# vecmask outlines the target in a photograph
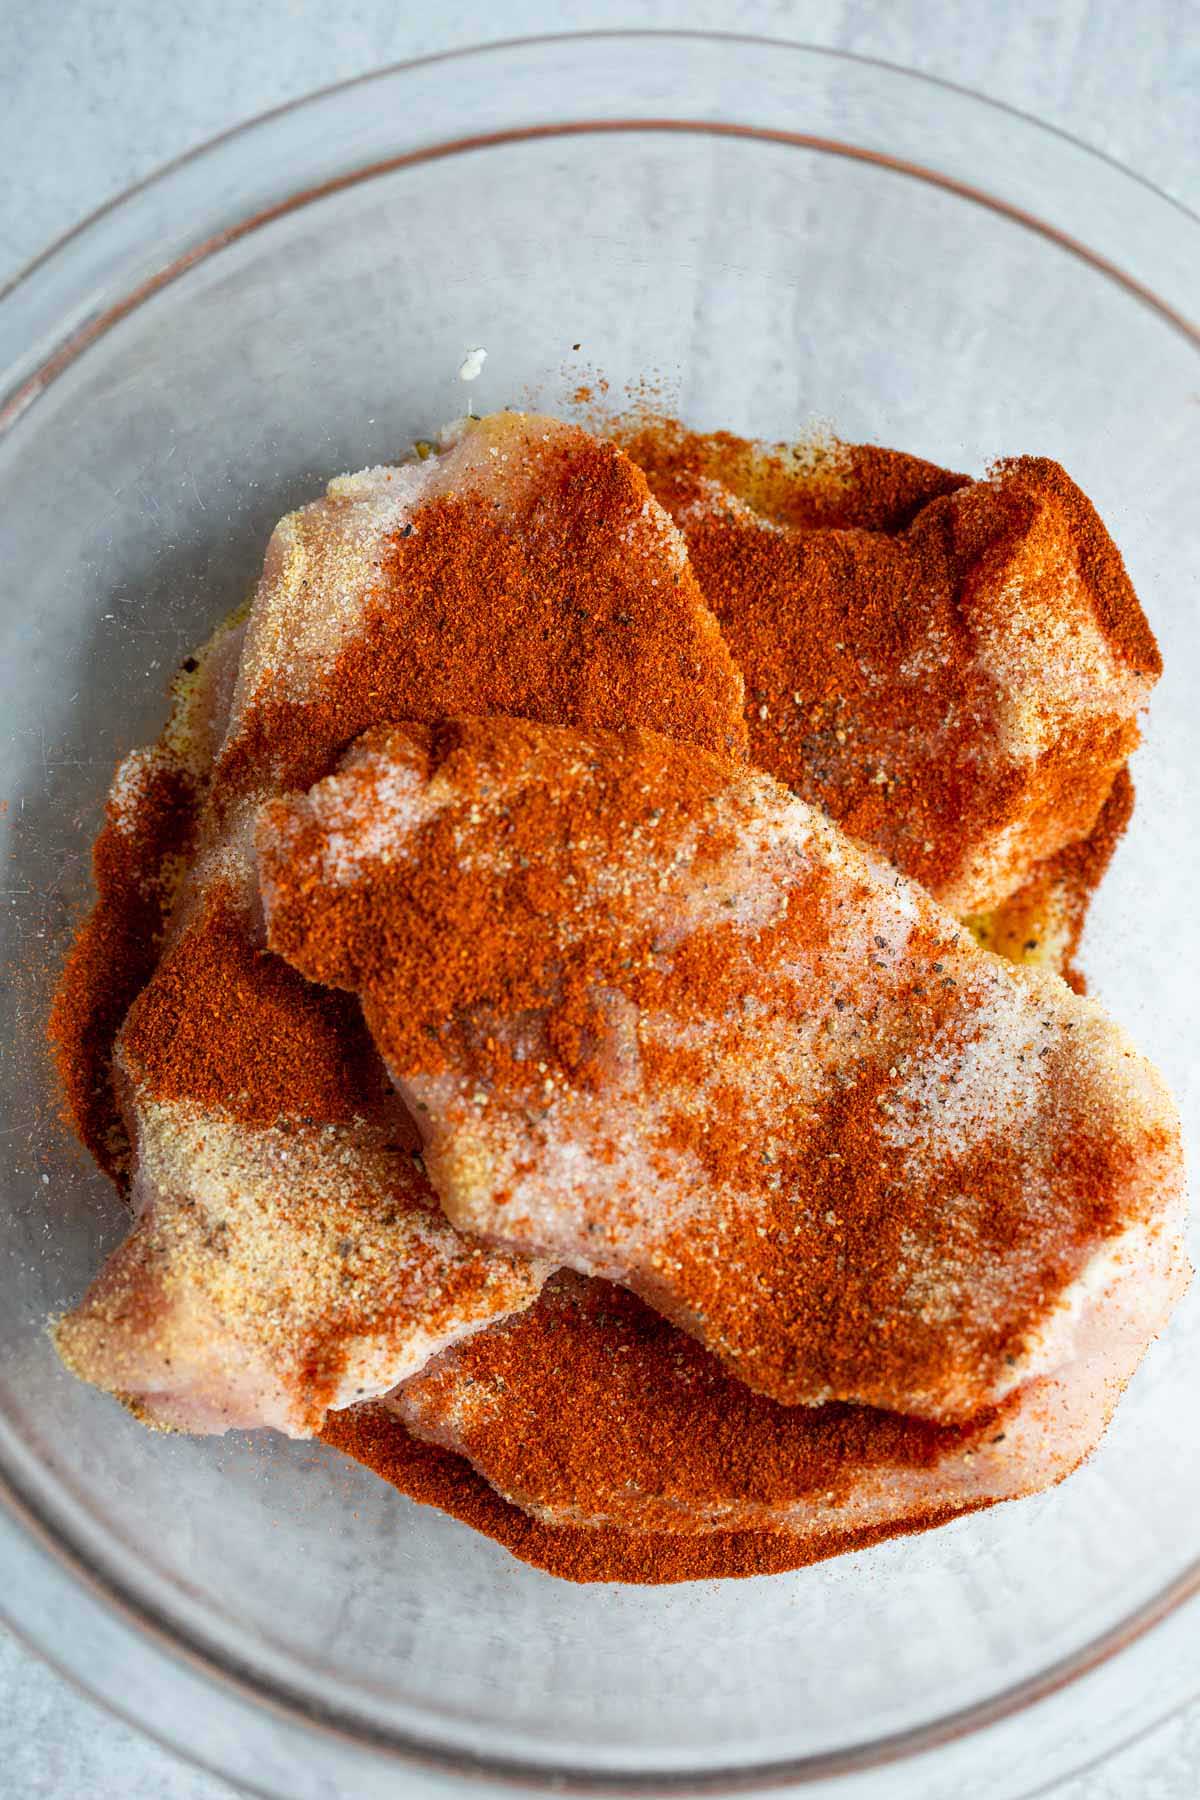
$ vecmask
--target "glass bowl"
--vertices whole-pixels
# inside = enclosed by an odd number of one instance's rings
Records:
[[[174,664],[245,593],[273,521],[339,471],[390,458],[449,415],[515,403],[566,409],[580,386],[638,382],[696,425],[780,438],[819,421],[971,471],[1018,450],[1059,457],[1094,498],[1125,551],[1168,664],[1136,770],[1140,809],[1095,910],[1085,959],[1097,989],[1171,1077],[1195,1146],[1200,1097],[1186,903],[1197,890],[1197,456],[1200,360],[1187,312],[1200,288],[1199,222],[1125,171],[1023,117],[912,73],[762,40],[650,34],[532,41],[392,69],[277,112],[189,157],[83,225],[17,282],[0,305],[2,383],[4,972],[0,1472],[6,1499],[3,1600],[18,1628],[82,1684],[176,1747],[269,1795],[362,1797],[516,1780],[535,1786],[690,1792],[792,1784],[845,1794],[996,1797],[1026,1792],[1138,1730],[1199,1687],[1199,1311],[1193,1298],[1152,1352],[1095,1461],[1056,1492],[788,1577],[653,1590],[559,1584],[318,1446],[275,1441],[156,1439],[56,1365],[43,1323],[76,1296],[123,1226],[118,1202],[59,1127],[41,1042],[45,995],[88,888],[88,847],[116,756],[155,733]],[[456,379],[465,351],[482,344],[490,359],[471,391]]]

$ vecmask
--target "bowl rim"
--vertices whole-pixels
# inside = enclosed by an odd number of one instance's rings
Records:
[[[0,393],[0,434],[9,428],[39,393],[98,337],[194,265],[289,212],[399,168],[514,141],[591,134],[599,131],[670,130],[775,142],[873,163],[921,180],[1002,215],[1053,242],[1129,291],[1200,348],[1200,312],[1193,318],[1184,299],[1170,299],[1063,225],[1053,224],[1032,208],[948,173],[888,153],[786,128],[764,129],[734,122],[620,116],[603,120],[535,125],[513,131],[459,134],[306,185],[199,238],[107,307],[96,309],[20,381]],[[240,122],[162,164],[69,227],[0,285],[0,370],[11,354],[4,338],[6,315],[44,273],[57,268],[115,218],[181,175],[301,112],[416,71],[546,47],[616,44],[712,45],[792,52],[915,82],[1021,125],[1139,187],[1154,203],[1169,206],[1185,224],[1200,225],[1200,213],[1106,152],[1012,104],[989,97],[965,85],[891,61],[813,43],[757,34],[695,30],[615,28],[574,33],[536,34],[496,40],[396,62],[317,88]]]
[[[1200,223],[1200,213],[1112,154],[1032,112],[951,79],[895,61],[801,39],[777,38],[767,34],[680,28],[603,28],[571,32],[522,34],[394,61],[318,87],[243,119],[152,168],[147,174],[91,209],[51,239],[0,284],[0,303],[79,237],[136,196],[222,146],[328,96],[343,95],[407,70],[550,44],[577,44],[620,40],[743,44],[802,52],[834,61],[881,69],[960,96],[1011,117],[1065,143],[1140,186],[1193,223]],[[971,194],[987,204],[989,196]],[[1085,259],[1091,259],[1086,247],[1080,247]],[[1037,219],[1028,223],[1042,230]],[[378,171],[364,170],[364,178]]]
[[[1177,294],[1162,294],[1119,261],[1011,197],[976,186],[950,170],[817,133],[704,117],[640,115],[537,121],[474,133],[434,136],[390,156],[355,164],[239,213],[236,195],[226,218],[187,238],[166,261],[151,254],[144,269],[126,248],[98,282],[95,270],[71,268],[114,223],[170,189],[173,182],[301,114],[424,71],[551,49],[587,55],[597,46],[689,46],[798,54],[928,89],[1005,119],[1119,182],[1134,184],[1154,204],[1171,208],[1183,229],[1200,226],[1200,214],[1112,156],[1057,126],[963,85],[882,59],[800,41],[734,32],[615,29],[520,36],[395,62],[308,92],[239,123],[178,156],[93,210],[37,254],[0,287],[0,371],[15,364],[16,380],[0,390],[0,435],[6,434],[53,381],[96,341],[162,289],[223,249],[293,211],[397,169],[510,143],[608,132],[657,131],[766,141],[877,164],[1003,215],[1055,243],[1131,293],[1200,351],[1200,318],[1194,321]],[[367,1734],[362,1719],[310,1705],[303,1697],[248,1672],[88,1559],[0,1460],[0,1506],[64,1573],[157,1654],[193,1664],[206,1681],[301,1728],[401,1759],[411,1767],[585,1793],[704,1793],[765,1790],[893,1766],[1008,1719],[1069,1686],[1143,1637],[1200,1592],[1200,1557],[1156,1595],[1086,1645],[992,1696],[935,1719],[843,1749],[738,1768],[663,1770],[639,1774],[549,1764],[463,1750],[398,1732]],[[78,1688],[176,1752],[227,1776],[192,1746],[150,1728],[65,1659],[51,1632],[39,1633],[0,1596],[0,1611],[20,1637]],[[38,313],[39,287],[50,277],[52,325],[29,352],[21,339]],[[62,287],[73,288],[74,312],[63,308]]]

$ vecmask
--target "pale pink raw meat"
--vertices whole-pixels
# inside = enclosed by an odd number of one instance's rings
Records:
[[[1183,1186],[1177,1116],[1160,1078],[1104,1013],[1047,971],[1017,968],[988,953],[928,896],[770,778],[647,733],[578,733],[503,719],[370,733],[313,792],[264,807],[257,841],[270,944],[313,980],[358,990],[375,1040],[423,1135],[430,1176],[452,1221],[483,1238],[622,1282],[704,1343],[747,1385],[786,1404],[849,1400],[944,1421],[962,1420],[1074,1358],[1087,1295],[1114,1267],[1176,1260]]]

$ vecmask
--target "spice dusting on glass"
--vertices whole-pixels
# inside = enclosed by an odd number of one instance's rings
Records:
[[[1161,662],[1116,547],[1087,499],[1054,462],[1019,456],[973,480],[896,451],[826,441],[769,447],[642,414],[598,428],[512,412],[462,421],[397,465],[346,476],[275,528],[253,599],[182,666],[163,736],[119,766],[94,854],[97,899],[66,963],[49,1026],[73,1126],[132,1207],[129,1234],[54,1333],[63,1362],[157,1428],[207,1433],[262,1427],[323,1440],[538,1566],[566,1579],[659,1582],[781,1571],[1048,1487],[1086,1458],[1188,1281],[1179,1121],[1161,1078],[1085,991],[1077,960],[1086,911],[1134,804],[1127,766]]]

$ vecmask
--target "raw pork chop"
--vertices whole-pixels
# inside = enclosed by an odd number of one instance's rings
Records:
[[[1176,1115],[1161,1080],[1106,1015],[1051,974],[996,959],[925,894],[772,779],[649,733],[583,733],[497,719],[369,733],[326,782],[263,808],[258,837],[270,945],[313,980],[359,991],[371,1032],[423,1135],[429,1171],[448,1215],[461,1229],[622,1282],[699,1339],[749,1386],[787,1404],[850,1400],[948,1421],[967,1417],[1070,1358],[1084,1296],[1120,1262],[1138,1262],[1178,1216],[1182,1164]]]
[[[775,1528],[814,1538],[888,1524],[900,1529],[927,1518],[1027,1494],[1064,1478],[1094,1446],[1148,1341],[1165,1322],[1187,1279],[1176,1229],[1162,1230],[1145,1262],[1115,1267],[1110,1284],[1089,1295],[1069,1363],[1021,1388],[964,1426],[945,1426],[842,1403],[790,1408],[751,1392],[696,1343],[620,1288],[563,1272],[550,1279],[534,1307],[444,1352],[386,1402],[415,1435],[466,1457],[503,1497],[546,1524],[678,1532]]]
[[[1137,716],[1162,668],[1158,649],[1116,548],[1090,502],[1055,462],[1030,456],[1002,463],[979,483],[892,451],[848,444],[761,447],[720,432],[707,438],[661,422],[625,434],[624,440],[686,536],[691,563],[746,681],[752,759],[914,877],[959,916],[990,911],[1028,881],[1036,865],[1088,834],[1138,738]]]

